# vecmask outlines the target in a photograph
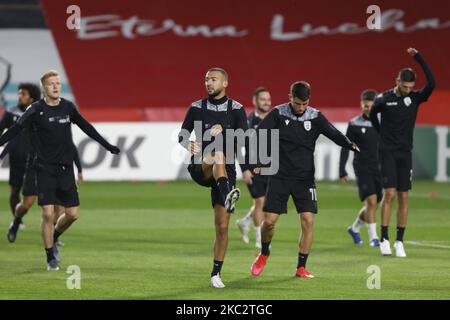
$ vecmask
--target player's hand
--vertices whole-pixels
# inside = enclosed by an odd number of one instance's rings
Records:
[[[111,145],[109,150],[111,153],[116,155],[120,153],[120,149],[116,146]]]
[[[348,176],[344,176],[340,178],[341,183],[346,184],[348,181]]]
[[[217,125],[213,125],[210,130],[211,136],[216,136],[222,132],[223,130],[222,126],[219,124],[215,124]]]
[[[351,150],[355,152],[358,152],[359,154],[360,151],[359,147],[355,144],[353,143],[351,147]]]
[[[408,48],[407,51],[413,58],[418,52],[419,51],[414,48]]]
[[[243,178],[244,182],[248,185],[252,185],[253,181],[253,176],[250,170],[245,170],[243,173]]]
[[[188,150],[191,154],[196,155],[201,152],[201,147],[199,143],[191,141],[188,146]]]
[[[78,172],[77,179],[77,184],[81,184],[82,183],[84,179],[83,174],[82,172]]]

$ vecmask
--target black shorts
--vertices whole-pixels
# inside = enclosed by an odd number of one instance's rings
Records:
[[[263,210],[267,212],[280,214],[287,213],[287,204],[290,195],[292,197],[298,213],[309,212],[316,213],[318,212],[317,203],[317,196],[315,182],[313,181],[281,179],[274,177],[269,177],[268,185]]]
[[[211,201],[213,209],[216,204],[223,206],[225,206],[224,200],[221,195],[218,187],[216,181],[212,177],[208,180],[205,179],[201,164],[192,164],[192,163],[188,166],[188,170],[192,178],[196,183],[204,187],[211,188]],[[230,165],[226,165],[226,169],[230,186],[230,188],[234,188],[236,183],[236,172],[234,166]]]
[[[24,176],[25,170],[25,164],[21,165],[10,165],[9,174],[9,185],[16,188],[21,188],[23,183]]]
[[[382,177],[383,188],[396,188],[397,191],[403,192],[407,191],[411,189],[412,173],[412,153],[409,151],[396,151],[380,150],[380,157]]]
[[[37,191],[37,174],[34,166],[27,166],[25,172],[23,179],[23,183],[22,194],[24,196],[37,196],[38,192]]]
[[[253,182],[251,185],[247,185],[247,186],[252,198],[255,199],[265,196],[268,184],[268,178],[267,176],[263,176],[255,175],[253,178]]]
[[[373,195],[377,195],[377,202],[380,202],[382,198],[382,192],[381,175],[372,173],[357,173],[357,182],[359,193],[360,200],[363,201],[369,196]]]
[[[65,207],[74,207],[79,206],[78,190],[76,185],[74,173],[72,166],[38,165],[36,169],[37,175],[38,203],[40,206],[47,205],[59,205]]]

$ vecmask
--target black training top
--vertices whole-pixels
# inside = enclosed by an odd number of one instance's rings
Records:
[[[411,151],[413,147],[413,132],[415,125],[418,108],[421,103],[427,101],[435,86],[435,80],[429,68],[421,55],[418,52],[414,57],[421,66],[425,74],[427,81],[426,85],[420,90],[411,91],[407,96],[397,96],[394,88],[379,94],[376,98],[370,113],[370,119],[375,128],[380,132],[380,149],[394,151],[394,150],[407,151]],[[381,115],[381,125],[378,117],[379,112]]]
[[[358,146],[361,152],[354,155],[353,165],[356,174],[363,173],[368,173],[375,174],[380,173],[378,157],[379,134],[375,129],[367,116],[363,114],[354,118],[349,122],[346,134],[346,136]],[[340,156],[339,171],[340,178],[348,175],[345,169],[349,154],[349,149],[342,148]]]
[[[260,124],[258,128],[258,135],[262,129],[279,129],[279,171],[273,176],[285,179],[304,180],[314,180],[315,169],[314,162],[314,154],[316,142],[320,134],[323,134],[337,144],[346,148],[351,149],[353,143],[344,135],[332,125],[320,111],[308,106],[303,114],[295,114],[293,109],[290,103],[285,103],[274,108],[264,119]]]
[[[9,129],[5,134],[0,137],[0,145],[5,143],[21,132],[22,129],[27,128],[30,132],[30,137],[31,143],[36,152],[37,159],[39,163],[71,166],[74,160],[74,150],[72,138],[71,123],[77,124],[81,130],[111,152],[117,148],[108,143],[96,130],[93,126],[82,117],[72,102],[62,98],[57,106],[50,106],[42,99],[32,104],[18,120],[16,124]]]
[[[220,124],[224,130],[222,132],[223,144],[219,148],[221,151],[226,152],[226,133],[225,129],[241,129],[245,132],[248,128],[246,114],[243,105],[225,96],[217,100],[210,98],[197,101],[191,104],[182,125],[182,130],[187,130],[188,134],[194,130],[197,142],[201,142],[202,146],[202,154],[208,145],[215,141],[215,137],[208,141],[209,136],[205,140],[201,137],[206,137],[205,132],[215,125]],[[190,142],[185,135],[180,132],[178,138],[181,145],[186,148]],[[225,155],[234,159],[227,159],[227,163],[233,162],[230,166],[234,169],[234,161],[236,153],[241,151],[236,150],[237,145],[235,140],[234,155]],[[245,163],[240,163],[242,171],[248,170],[248,165]],[[195,127],[193,122],[201,122],[201,126]]]

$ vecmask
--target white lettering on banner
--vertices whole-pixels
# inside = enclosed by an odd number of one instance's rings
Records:
[[[421,29],[425,29],[429,28],[434,29],[444,29],[450,27],[450,21],[441,22],[439,18],[432,18],[420,20],[409,26],[405,26],[405,22],[401,21],[405,14],[403,10],[397,9],[390,9],[382,11],[381,15],[381,29],[369,30],[366,26],[362,26],[356,23],[343,23],[335,28],[323,25],[322,26],[314,27],[308,23],[302,25],[299,31],[293,32],[288,32],[284,30],[285,17],[280,14],[275,15],[272,20],[271,31],[271,36],[272,40],[283,41],[289,41],[303,39],[316,35],[354,34],[373,32],[383,32],[393,28],[396,32],[406,33],[413,32]]]
[[[100,15],[96,16],[81,17],[81,27],[77,34],[78,39],[83,40],[88,40],[99,39],[118,36],[122,36],[127,39],[134,39],[138,36],[153,36],[171,31],[174,34],[181,37],[187,37],[202,36],[206,38],[217,37],[243,37],[249,34],[247,30],[238,31],[236,27],[231,25],[221,26],[214,28],[204,24],[196,26],[192,25],[182,26],[178,24],[172,19],[166,19],[161,23],[151,20],[145,20],[139,19],[136,15],[124,20],[118,15]]]
[[[435,180],[439,182],[445,182],[449,181],[449,177],[447,174],[448,170],[447,163],[450,159],[450,149],[448,146],[448,127],[442,126],[438,126],[435,128],[437,136],[437,172]]]
[[[184,37],[192,37],[201,36],[205,38],[222,37],[244,37],[249,34],[248,30],[239,30],[235,25],[229,25],[214,27],[205,24],[195,25],[181,25],[177,23],[172,19],[166,19],[161,22],[149,19],[141,19],[135,15],[128,18],[122,18],[120,15],[108,14],[92,16],[85,16],[81,17],[81,26],[77,33],[77,38],[81,40],[90,40],[114,37],[122,37],[126,39],[134,39],[140,36],[154,36],[165,33],[170,32],[177,36]],[[442,29],[450,27],[450,21],[441,22],[439,18],[429,18],[420,20],[408,26],[401,20],[405,15],[405,11],[398,9],[387,9],[382,12],[379,21],[381,28],[373,28],[371,31],[367,26],[352,22],[345,22],[335,27],[323,25],[315,27],[311,23],[306,23],[301,26],[298,31],[290,32],[284,30],[285,16],[281,14],[275,14],[272,19],[270,36],[272,40],[279,41],[290,41],[303,39],[317,35],[356,34],[371,32],[383,32],[392,29],[398,32],[407,33],[423,29]]]

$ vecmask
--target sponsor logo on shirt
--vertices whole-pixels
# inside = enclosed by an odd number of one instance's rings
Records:
[[[395,101],[393,102],[386,102],[386,105],[389,106],[396,106],[399,104]]]

